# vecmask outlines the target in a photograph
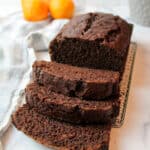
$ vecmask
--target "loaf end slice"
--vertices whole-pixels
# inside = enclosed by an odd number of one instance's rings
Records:
[[[81,126],[73,125],[49,119],[45,116],[38,114],[34,108],[30,108],[29,106],[25,104],[24,106],[20,108],[13,114],[12,119],[13,123],[18,130],[20,130],[38,142],[50,148],[61,150],[108,150],[109,144],[110,135],[110,131],[111,129],[109,125],[102,126],[94,125],[88,125]]]

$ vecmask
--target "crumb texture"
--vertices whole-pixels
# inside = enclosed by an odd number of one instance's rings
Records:
[[[65,94],[63,95],[71,96],[75,96],[86,99],[94,99],[96,100],[103,99],[110,96],[118,96],[119,92],[119,73],[117,72],[101,70],[83,68],[67,65],[54,62],[38,61],[36,61],[33,65],[33,80],[38,83],[47,87],[55,92]]]
[[[92,101],[82,100],[78,98],[69,97],[64,95],[48,91],[44,86],[40,86],[35,83],[33,83],[28,85],[25,92],[26,98],[27,103],[32,107],[38,108],[37,109],[37,111],[42,114],[54,119],[60,120],[77,124],[86,123],[111,123],[111,122],[119,113],[119,100],[117,99],[110,99],[103,101]]]
[[[110,126],[108,125],[103,126],[103,125],[99,126],[93,125],[89,126],[87,125],[81,126],[73,125],[48,119],[47,117],[42,115],[38,114],[34,108],[31,108],[27,105],[22,106],[24,107],[19,108],[17,112],[13,115],[13,122],[16,127],[17,128],[40,143],[45,145],[51,148],[51,147],[55,147],[56,149],[63,150],[108,150],[109,142],[110,130]]]

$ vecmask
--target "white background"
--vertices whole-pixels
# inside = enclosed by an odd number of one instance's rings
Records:
[[[22,0],[0,0],[0,17],[3,17],[11,13],[16,11],[21,10],[21,8],[20,1]]]
[[[111,150],[150,150],[150,76],[150,40],[150,28],[142,27],[135,24],[134,25],[134,30],[132,38],[132,41],[137,42],[138,46],[135,62],[130,92],[129,99],[126,116],[124,124],[120,129],[113,129],[111,134],[110,149]],[[18,10],[21,9],[20,4],[20,0],[0,0],[0,16],[4,16],[10,13]],[[19,136],[16,137],[12,134],[8,134],[2,142],[12,150],[16,150],[16,147],[15,147],[17,143],[11,143],[11,145],[8,145],[8,141],[11,141],[16,138],[18,142],[18,148],[20,145],[20,148],[24,142],[25,145],[24,150],[29,149],[27,143],[27,142],[32,139],[26,138],[27,140],[22,141],[20,142]],[[120,4],[116,2],[116,0],[104,0],[106,5],[106,2],[110,8],[115,1],[115,5],[119,5]],[[38,144],[34,149],[38,150],[36,149],[42,149]],[[90,4],[94,2],[94,0],[88,0],[88,5],[90,2]],[[102,0],[95,0],[95,2],[99,2],[98,1],[102,2]],[[22,134],[19,132],[17,132],[17,134]],[[23,148],[18,149],[23,150]],[[80,0],[76,0],[76,1],[80,1]],[[81,0],[83,2],[85,0]],[[126,13],[126,11],[123,12]],[[4,149],[7,150],[9,149]]]
[[[21,3],[20,5],[21,0],[0,0],[0,17],[3,17],[13,12],[15,12],[19,10],[21,10]],[[127,3],[128,0],[75,0],[76,2],[82,4],[80,5],[84,4],[85,7],[85,4],[92,6],[90,5],[96,5],[96,6],[98,5],[104,7],[102,6],[106,7],[104,6],[110,7],[115,6],[128,4]]]

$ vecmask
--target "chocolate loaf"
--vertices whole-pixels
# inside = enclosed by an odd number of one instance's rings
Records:
[[[111,127],[108,125],[102,126],[104,125],[87,125],[81,126],[73,125],[66,123],[60,122],[53,120],[50,119],[45,116],[38,114],[34,108],[30,108],[28,105],[24,105],[24,106],[18,109],[18,111],[13,114],[12,119],[13,123],[17,129],[21,130],[23,132],[38,142],[50,148],[52,148],[60,150],[108,150],[109,145],[110,133]]]
[[[83,124],[98,123],[111,123],[119,113],[119,101],[117,100],[112,100],[112,99],[105,101],[90,101],[82,100],[78,98],[69,97],[64,95],[52,92],[48,92],[47,88],[43,87],[45,86],[40,86],[34,83],[28,85],[25,91],[26,99],[27,102],[30,107],[32,107],[36,108],[39,113],[49,117],[55,119],[59,120],[76,124]]]
[[[46,86],[50,91],[55,91],[53,92],[61,93],[65,95],[73,97],[76,96],[84,99],[97,100],[101,100],[108,97],[112,96],[114,97],[119,95],[119,73],[117,72],[102,70],[91,69],[78,67],[52,62],[40,61],[36,61],[33,65],[33,71],[32,76],[33,74],[33,80],[39,84]]]
[[[89,13],[81,15],[75,17],[68,23],[67,23],[56,37],[50,44],[49,48],[49,52],[51,56],[52,61],[57,61],[55,62],[69,64],[76,66],[92,68],[99,69],[104,69],[108,70],[119,71],[122,75],[124,68],[125,64],[132,31],[132,25],[128,23],[124,20],[118,16],[114,16],[110,14],[98,13]]]

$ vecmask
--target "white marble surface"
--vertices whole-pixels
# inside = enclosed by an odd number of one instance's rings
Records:
[[[132,80],[130,92],[129,99],[126,116],[124,124],[120,129],[113,129],[111,135],[110,150],[150,150],[150,68],[150,41],[149,43],[150,35],[150,30],[149,28],[137,27],[136,25],[133,36],[133,41],[135,41],[138,43],[138,47],[137,51]]]

